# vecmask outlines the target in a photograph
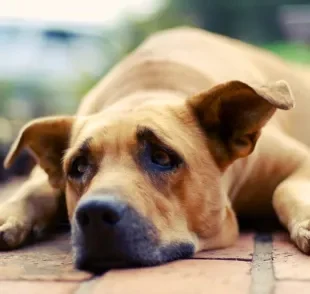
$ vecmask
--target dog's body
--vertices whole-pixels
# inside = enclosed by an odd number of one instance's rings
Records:
[[[156,231],[156,242],[147,238],[146,246],[136,246],[143,253],[119,252],[135,264],[150,265],[188,256],[197,251],[228,246],[233,243],[237,236],[238,228],[232,206],[237,213],[254,216],[271,214],[274,208],[280,220],[289,230],[293,241],[307,254],[310,250],[310,209],[309,205],[310,181],[310,132],[309,116],[310,112],[309,86],[310,71],[285,62],[270,53],[235,40],[196,29],[180,28],[158,33],[151,37],[109,73],[83,100],[74,119],[66,117],[35,122],[26,127],[8,157],[7,166],[22,147],[28,147],[34,154],[42,168],[36,167],[33,174],[16,196],[0,207],[0,246],[7,248],[14,248],[22,244],[30,231],[39,231],[50,223],[57,213],[60,194],[65,190],[69,216],[73,223],[74,244],[77,263],[82,268],[80,259],[87,259],[102,247],[87,241],[93,237],[83,231],[79,214],[85,214],[85,202],[97,193],[120,195],[134,211],[127,222],[139,223],[139,234],[147,235],[149,231]],[[76,175],[88,166],[83,161],[75,171],[74,180],[69,171],[70,157],[77,147],[90,138],[96,142],[89,148],[102,159],[85,184],[77,183]],[[156,158],[150,163],[145,152],[132,161],[129,157],[131,146],[136,146],[136,140],[128,139],[132,128],[137,129],[137,142],[142,135],[143,146],[162,144],[157,142],[162,136],[169,147],[167,153],[150,152]],[[145,254],[153,256],[156,245],[181,244],[177,253],[170,253],[172,248],[160,250],[160,256],[146,262]],[[113,259],[116,253],[109,247],[104,258]],[[276,108],[289,109],[294,105],[293,94],[296,99],[296,107],[289,111],[278,111],[273,115]],[[59,167],[64,151],[68,148],[64,157],[64,169]],[[139,217],[151,222],[150,229]],[[70,138],[69,144],[62,143],[64,138]],[[288,84],[281,82],[268,86],[279,80],[285,80]],[[126,239],[127,245],[137,241]],[[37,136],[44,138],[37,143]],[[46,172],[53,187],[49,185]]]

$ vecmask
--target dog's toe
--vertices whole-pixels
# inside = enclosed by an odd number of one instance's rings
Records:
[[[9,217],[0,227],[0,250],[8,250],[13,249],[21,245],[25,240],[30,231],[30,226],[25,223],[20,222],[16,219],[13,217]]]
[[[295,224],[291,234],[291,238],[295,243],[301,251],[307,254],[310,254],[310,220],[306,220]]]

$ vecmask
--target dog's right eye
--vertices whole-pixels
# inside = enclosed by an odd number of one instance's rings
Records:
[[[69,171],[68,176],[72,178],[77,179],[81,178],[87,171],[89,167],[89,163],[87,158],[88,157],[82,155],[78,156],[72,161],[71,166]]]

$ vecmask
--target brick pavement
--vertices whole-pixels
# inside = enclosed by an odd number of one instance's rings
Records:
[[[112,270],[101,276],[95,277],[85,272],[81,272],[74,269],[71,262],[69,234],[65,233],[54,236],[43,242],[12,252],[0,253],[0,294],[70,294],[97,294],[101,293],[116,294],[151,294],[155,293],[166,294],[236,294],[287,294],[291,293],[306,294],[310,293],[310,258],[300,253],[289,241],[287,233],[283,232],[271,233],[252,232],[252,233],[243,232],[235,247],[225,249],[199,253],[192,259],[174,262],[162,266],[142,269]]]

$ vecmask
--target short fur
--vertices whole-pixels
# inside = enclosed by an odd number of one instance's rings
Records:
[[[80,201],[95,191],[110,190],[117,191],[118,196],[155,228],[161,245],[179,242],[192,244],[194,252],[233,245],[238,235],[237,213],[256,216],[271,214],[274,209],[281,222],[287,228],[294,243],[305,253],[310,253],[310,126],[309,71],[288,63],[268,52],[233,39],[192,28],[177,28],[154,34],[122,61],[82,100],[79,110],[75,116],[51,117],[34,120],[24,127],[7,157],[4,165],[9,166],[22,149],[27,148],[37,161],[38,165],[27,181],[11,199],[0,206],[0,248],[12,249],[21,246],[31,231],[40,231],[51,223],[59,209],[59,196],[65,192],[69,218],[73,221],[76,207]],[[142,128],[144,135],[153,137],[144,140],[160,140],[182,158],[182,163],[173,172],[161,173],[152,171],[145,163],[143,155],[143,144],[138,138]],[[86,150],[91,164],[82,180],[72,179],[68,174],[74,158]]]

